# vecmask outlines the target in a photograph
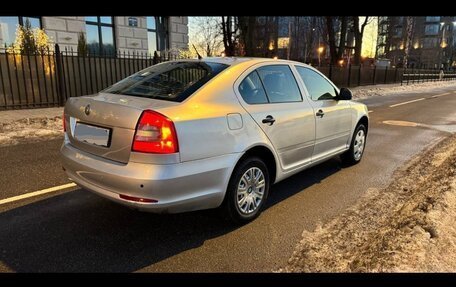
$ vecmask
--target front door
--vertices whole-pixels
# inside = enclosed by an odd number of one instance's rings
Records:
[[[295,79],[292,73],[289,65],[283,64],[281,65],[268,65],[259,67],[248,74],[239,85],[238,90],[243,100],[241,103],[248,112],[267,136],[277,152],[282,168],[287,170],[302,166],[311,162],[314,141],[315,129],[315,119],[312,108],[306,100],[304,102]]]

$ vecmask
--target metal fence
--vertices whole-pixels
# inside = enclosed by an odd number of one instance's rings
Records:
[[[159,56],[153,57],[145,53],[119,52],[115,55],[78,55],[75,51],[66,49],[61,52],[57,44],[54,51],[48,50],[42,54],[22,54],[11,52],[0,53],[0,110],[11,109],[50,107],[63,105],[67,98],[91,94],[95,93],[132,74],[154,64],[165,61],[177,59],[175,55],[163,53]]]
[[[456,80],[456,71],[444,71],[442,75],[439,69],[410,69],[370,66],[358,66],[350,65],[346,67],[336,66],[317,67],[317,69],[324,74],[336,84],[337,86],[348,87],[384,84],[401,83],[401,85],[423,82],[436,81],[441,81]]]
[[[95,93],[132,74],[147,67],[160,62],[177,59],[177,57],[170,54],[161,54],[158,58],[144,53],[119,52],[115,55],[78,55],[72,50],[61,51],[56,44],[54,52],[49,50],[42,54],[20,54],[9,52],[0,53],[0,110],[59,106],[64,104],[67,98],[91,94]],[[337,85],[343,87],[396,83],[407,84],[419,82],[456,79],[456,72],[445,72],[442,77],[439,70],[426,70],[378,67],[351,66],[346,67],[336,66],[316,67]]]

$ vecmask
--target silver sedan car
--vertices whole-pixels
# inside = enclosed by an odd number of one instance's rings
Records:
[[[65,136],[61,151],[64,169],[69,177],[80,186],[113,201],[144,211],[172,213],[220,207],[226,216],[236,222],[247,222],[258,216],[264,207],[271,185],[314,165],[338,155],[349,164],[357,164],[362,158],[368,130],[368,111],[364,104],[351,101],[352,93],[346,88],[339,89],[316,69],[298,62],[271,59],[222,57],[197,60],[170,61],[152,66],[134,74],[95,95],[71,98],[67,101],[64,111],[64,124]]]

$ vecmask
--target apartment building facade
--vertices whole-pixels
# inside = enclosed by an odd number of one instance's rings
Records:
[[[77,51],[79,37],[83,34],[86,40],[88,51],[92,54],[111,54],[117,51],[121,53],[127,52],[132,53],[148,53],[152,55],[156,52],[183,49],[188,49],[188,17],[172,16],[168,17],[160,16],[15,16],[0,16],[0,47],[5,48],[15,41],[17,25],[24,25],[27,19],[33,28],[43,28],[53,43],[58,43],[61,49]]]
[[[429,68],[433,69],[440,68],[448,69],[456,67],[456,16],[421,16],[417,17],[397,16],[380,16],[378,24],[377,57],[379,59],[386,58],[391,60],[391,64],[400,67],[404,65],[404,58],[408,48],[407,66],[410,68]]]

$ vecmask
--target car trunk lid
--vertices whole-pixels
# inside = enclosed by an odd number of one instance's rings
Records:
[[[176,102],[129,96],[118,94],[100,93],[95,96],[74,97],[69,99],[65,107],[65,115],[67,123],[67,135],[72,145],[83,151],[105,158],[123,163],[127,163],[130,157],[131,147],[137,123],[143,111],[147,109],[155,110],[180,104]]]

